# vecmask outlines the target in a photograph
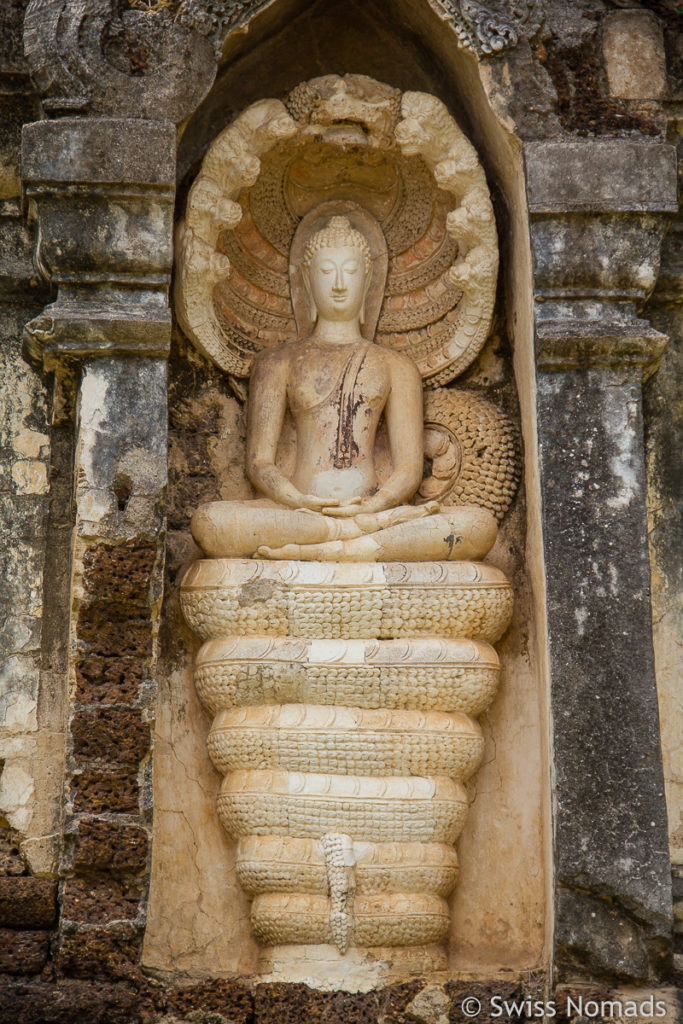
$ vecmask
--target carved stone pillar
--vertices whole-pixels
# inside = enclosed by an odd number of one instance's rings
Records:
[[[670,955],[671,885],[652,644],[646,519],[641,380],[655,369],[668,339],[636,315],[655,282],[667,211],[676,210],[675,155],[671,146],[626,140],[532,143],[525,148],[532,249],[535,265],[537,403],[547,606],[555,800],[555,964],[559,981],[582,976],[642,980],[660,977]]]
[[[671,340],[664,355],[660,371],[651,378],[644,389],[644,410],[648,480],[648,535],[652,573],[652,605],[653,639],[660,711],[661,741],[667,789],[674,907],[674,946],[675,966],[683,952],[683,835],[679,826],[683,813],[683,787],[666,768],[674,763],[680,743],[681,718],[683,714],[683,691],[680,685],[680,653],[674,624],[680,614],[679,596],[681,591],[680,538],[683,531],[683,506],[680,500],[680,453],[683,447],[683,412],[678,401],[683,370],[683,349],[678,342],[683,338],[683,194],[679,185],[679,209],[663,242],[661,265],[656,287],[647,305],[647,314],[654,326],[668,334]],[[683,123],[672,126],[670,138],[676,143],[679,169],[683,158]]]
[[[45,966],[56,913],[54,858],[59,784],[60,714],[41,688],[41,646],[50,634],[49,617],[42,612],[40,597],[44,580],[49,576],[50,548],[47,528],[50,478],[58,440],[49,436],[47,388],[19,357],[23,325],[47,300],[47,290],[38,280],[32,264],[33,236],[22,216],[20,170],[21,122],[39,117],[39,102],[31,84],[21,48],[22,8],[16,4],[0,5],[0,289],[0,580],[0,847],[5,851],[0,876],[0,973],[11,969],[17,977],[39,974]],[[7,871],[8,858],[15,865]]]
[[[172,224],[175,175],[175,127],[170,121],[67,118],[26,125],[23,140],[23,190],[37,221],[36,263],[57,287],[57,299],[25,327],[28,353],[58,378],[57,415],[67,416],[73,380],[79,382],[75,401],[74,526],[71,548],[69,648],[66,706],[67,746],[64,844],[60,866],[62,907],[58,961],[65,974],[100,973],[119,978],[136,969],[144,919],[151,824],[151,723],[154,711],[153,664],[162,579],[166,466],[166,362],[171,326],[167,297],[172,257]]]

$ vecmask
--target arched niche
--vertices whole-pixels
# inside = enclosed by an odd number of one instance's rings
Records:
[[[485,168],[495,207],[502,260],[492,335],[472,367],[456,382],[491,395],[517,423],[524,452],[524,484],[490,558],[513,582],[517,604],[513,623],[500,648],[504,677],[497,701],[482,721],[487,743],[484,763],[470,789],[470,818],[458,845],[462,872],[453,900],[449,970],[453,976],[510,977],[545,966],[549,924],[549,791],[538,483],[536,453],[531,266],[520,141],[493,110],[485,87],[486,73],[473,55],[459,47],[456,34],[427,1],[401,0],[388,11],[382,3],[279,0],[253,16],[246,29],[229,34],[214,87],[183,129],[178,152],[178,215],[210,142],[249,104],[266,97],[283,97],[300,82],[325,74],[361,73],[401,89],[429,92],[443,100],[475,147]],[[143,960],[147,968],[173,976],[212,977],[255,974],[259,954],[250,931],[247,900],[236,881],[232,845],[215,818],[214,803],[219,780],[206,759],[205,740],[209,725],[194,694],[190,666],[197,644],[181,625],[175,592],[169,587],[164,620],[155,747],[155,830],[150,905]],[[187,531],[187,509],[210,497],[249,497],[248,485],[225,446],[243,444],[244,409],[225,378],[180,338],[171,364],[170,577],[193,554]],[[382,982],[350,969],[344,986],[352,989]],[[329,980],[312,972],[302,978],[321,987]],[[223,490],[212,495],[210,481],[223,473]]]

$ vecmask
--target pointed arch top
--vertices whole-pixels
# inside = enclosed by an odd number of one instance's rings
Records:
[[[174,15],[168,8],[132,0],[123,8],[113,0],[30,0],[24,22],[24,51],[47,113],[53,116],[79,114],[184,121],[197,107],[212,86],[226,39],[235,29],[243,29],[258,12],[272,4],[274,0],[181,0]],[[543,0],[426,0],[436,13],[452,27],[459,45],[481,56],[498,54],[537,32],[543,20]]]

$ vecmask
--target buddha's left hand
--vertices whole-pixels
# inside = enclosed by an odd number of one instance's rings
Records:
[[[355,497],[346,503],[341,505],[323,507],[321,511],[324,515],[328,515],[343,518],[349,518],[354,516],[361,511],[369,511],[361,507],[365,504],[360,497]]]
[[[356,496],[340,506],[327,506],[322,509],[323,514],[341,518],[350,518],[360,514],[376,513],[394,507],[398,502],[379,491],[374,495],[365,499]]]

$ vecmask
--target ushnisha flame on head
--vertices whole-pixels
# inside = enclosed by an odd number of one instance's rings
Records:
[[[359,249],[363,257],[366,274],[370,272],[372,264],[372,258],[370,248],[366,239],[361,232],[353,228],[347,217],[343,216],[333,216],[325,227],[316,232],[309,240],[304,251],[302,262],[303,267],[308,270],[314,255],[325,248],[341,247],[346,246]]]

